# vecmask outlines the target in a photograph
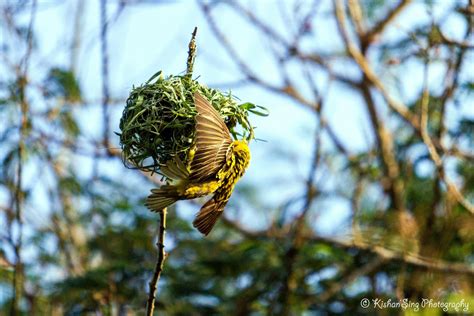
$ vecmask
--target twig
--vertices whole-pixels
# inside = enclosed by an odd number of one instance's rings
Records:
[[[103,146],[108,149],[109,145],[109,138],[108,134],[110,123],[110,119],[109,115],[108,106],[110,100],[109,81],[108,58],[107,35],[108,26],[107,21],[107,15],[106,0],[100,0],[100,10],[101,32],[100,38],[101,44],[101,54],[102,88],[103,98],[102,102],[103,128]]]
[[[288,47],[292,44],[287,40],[273,28],[273,24],[266,24],[261,20],[250,10],[242,6],[243,5],[236,1],[227,1],[226,4],[235,9],[238,13],[242,15],[249,20],[249,22],[261,31],[273,41],[280,44],[284,47]]]
[[[15,260],[13,278],[13,295],[10,315],[19,315],[20,311],[20,303],[22,296],[24,279],[21,254],[23,240],[23,222],[22,218],[23,204],[22,178],[23,170],[23,161],[26,149],[25,143],[28,131],[28,117],[29,105],[27,99],[26,90],[28,83],[28,71],[29,61],[33,47],[33,27],[36,15],[37,1],[35,0],[32,4],[31,15],[28,27],[27,36],[27,49],[23,61],[18,70],[18,83],[20,110],[21,112],[20,118],[18,158],[17,181],[15,191],[15,204],[16,208],[15,217],[18,227],[17,239],[14,245]]]
[[[375,38],[384,31],[387,26],[391,24],[398,15],[405,9],[408,4],[410,4],[411,0],[402,0],[385,16],[368,32],[366,34],[362,41],[363,41],[363,50],[374,41]]]
[[[348,8],[354,24],[355,29],[360,39],[361,38],[363,37],[366,31],[366,26],[363,19],[363,15],[359,0],[349,0],[348,3]]]
[[[311,233],[302,236],[305,243],[317,242],[327,244],[337,248],[346,249],[357,249],[378,255],[380,258],[390,261],[400,261],[418,267],[428,269],[432,269],[440,272],[462,274],[474,275],[474,265],[457,262],[451,262],[410,253],[406,253],[399,251],[389,249],[384,246],[361,240],[355,238],[347,239],[339,239],[316,235]],[[223,216],[223,222],[227,225],[248,238],[268,239],[285,240],[289,237],[284,233],[271,227],[267,229],[255,231],[246,229],[241,225]]]
[[[428,117],[429,97],[429,93],[427,85],[428,71],[427,65],[425,66],[424,83],[424,89],[421,102],[421,111],[420,126],[422,139],[428,150],[430,158],[434,163],[437,169],[440,178],[446,185],[449,193],[465,208],[472,214],[474,214],[474,205],[472,204],[464,197],[455,184],[446,177],[442,160],[435,147],[429,134],[428,129]]]
[[[147,302],[147,311],[146,315],[149,316],[153,315],[155,304],[156,294],[157,290],[157,286],[160,279],[162,270],[163,270],[164,262],[167,256],[164,249],[164,243],[166,231],[166,222],[167,208],[164,208],[160,213],[160,219],[159,234],[157,243],[158,253],[158,257],[155,268],[153,277],[149,284],[149,294]]]
[[[149,284],[149,294],[147,302],[147,311],[146,315],[149,316],[153,315],[154,310],[155,306],[156,295],[158,283],[160,279],[162,270],[163,270],[164,262],[167,256],[164,249],[164,242],[166,230],[166,221],[167,207],[160,211],[160,218],[159,235],[157,244],[158,252],[158,256],[157,261],[155,267],[154,274]],[[188,51],[187,68],[186,75],[190,79],[192,79],[193,68],[196,55],[196,44],[195,40],[197,32],[197,27],[195,27],[192,33],[192,36],[188,46],[189,50]]]
[[[265,79],[253,71],[250,66],[239,54],[237,49],[232,44],[232,43],[220,29],[212,16],[210,11],[211,9],[209,5],[199,2],[199,3],[204,14],[211,29],[229,55],[246,77],[245,80],[256,84],[272,92],[283,94],[292,98],[311,109],[316,109],[317,105],[307,99],[295,89],[293,85],[286,84],[280,85],[276,85]]]
[[[211,13],[211,5],[199,0],[199,4],[211,29],[223,47],[227,52],[233,61],[245,76],[244,81],[256,84],[271,92],[281,94],[291,98],[302,105],[313,110],[317,110],[318,104],[310,101],[295,88],[294,84],[285,81],[284,67],[280,67],[280,80],[284,84],[276,84],[270,81],[254,72],[248,62],[241,57],[233,43],[218,26],[218,25]],[[297,45],[286,43],[285,39],[267,25],[262,22],[248,10],[233,2],[225,2],[229,5],[245,16],[252,23],[264,34],[270,36],[274,42],[278,43],[290,53],[282,61],[276,60],[279,64],[291,61],[293,55],[303,60],[310,60],[323,68],[334,78],[353,87],[357,86],[357,83],[339,74],[333,72],[329,65],[317,54],[306,55],[298,49]]]
[[[404,262],[414,266],[417,266],[421,268],[430,269],[446,273],[453,273],[474,275],[474,266],[467,264],[455,262],[450,262],[409,253],[405,253],[389,249],[378,245],[374,245],[360,241],[341,241],[331,240],[337,243],[341,246],[352,247],[365,250],[376,254],[382,258],[387,260]]]
[[[421,102],[421,111],[420,120],[421,136],[424,142],[428,149],[430,155],[437,168],[442,168],[442,162],[441,158],[432,142],[428,132],[428,115],[429,101],[428,78],[428,64],[425,64],[424,77],[424,87]]]
[[[394,154],[394,141],[390,132],[384,125],[380,118],[371,93],[369,83],[379,88],[382,94],[387,99],[389,95],[384,93],[385,90],[380,80],[372,70],[369,63],[364,55],[350,38],[346,26],[346,19],[343,5],[341,0],[335,0],[335,11],[338,28],[345,44],[346,48],[350,55],[359,66],[365,76],[360,86],[360,91],[366,102],[370,118],[377,142],[381,150],[381,160],[384,166],[386,178],[389,180],[387,188],[395,209],[401,212],[405,211],[403,196],[403,183],[400,179],[400,168]],[[408,109],[405,105],[392,102],[387,102],[391,108],[397,112],[409,122],[417,123]]]
[[[344,288],[349,286],[353,282],[359,278],[365,275],[370,274],[377,270],[380,266],[386,262],[386,259],[376,256],[366,264],[354,270],[351,269],[348,274],[343,277],[339,282],[331,284],[328,289],[324,292],[318,295],[317,300],[319,303],[326,302],[339,292]]]
[[[85,1],[78,1],[74,18],[73,29],[71,48],[71,52],[70,67],[73,73],[76,73],[78,65],[79,53],[81,42],[81,37],[83,28],[83,24],[82,22],[84,17],[85,7]]]
[[[291,238],[291,243],[284,255],[282,259],[285,272],[282,282],[282,285],[276,298],[281,304],[279,314],[288,316],[290,304],[289,305],[290,296],[293,291],[293,284],[296,284],[295,279],[295,264],[300,253],[301,248],[304,243],[304,238],[302,238],[305,228],[304,226],[305,220],[313,202],[317,192],[314,186],[314,181],[320,160],[321,148],[321,132],[317,131],[315,135],[313,155],[308,176],[306,189],[304,206],[301,212],[294,220],[292,226],[294,227],[288,237]],[[318,120],[320,129],[321,129],[321,113],[319,112]],[[275,313],[275,309],[271,313]]]
[[[366,58],[351,39],[347,30],[345,13],[343,3],[341,0],[335,0],[335,10],[337,25],[347,50],[354,60],[359,66],[367,78],[380,92],[390,107],[407,122],[416,129],[419,129],[419,123],[417,119],[410,111],[407,106],[392,97],[387,90],[381,81],[374,72]]]
[[[188,54],[187,65],[186,76],[190,79],[192,79],[193,69],[195,59],[196,55],[196,44],[195,40],[197,32],[197,27],[195,27],[193,33],[192,31],[192,36],[188,46]]]
[[[395,210],[402,212],[406,211],[405,209],[403,196],[404,188],[404,184],[400,177],[400,167],[395,155],[394,146],[394,139],[389,129],[384,124],[379,114],[369,87],[367,84],[361,84],[361,93],[365,101],[378,146],[380,149],[380,158],[382,163],[385,176],[387,180],[386,186],[386,190],[389,194],[394,206]]]

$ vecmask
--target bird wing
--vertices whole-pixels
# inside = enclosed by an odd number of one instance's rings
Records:
[[[191,172],[189,178],[192,181],[201,181],[213,176],[221,169],[226,160],[229,149],[232,142],[229,131],[223,120],[218,113],[208,101],[197,92],[194,95],[195,106],[197,111],[196,122],[196,152],[193,160],[191,164]]]
[[[174,180],[184,180],[188,179],[189,175],[189,171],[186,166],[177,154],[174,158],[166,162],[166,164],[160,166],[160,170],[163,175],[169,179]]]

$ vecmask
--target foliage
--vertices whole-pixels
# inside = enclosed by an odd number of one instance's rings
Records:
[[[50,71],[45,81],[45,89],[44,93],[46,97],[57,98],[63,97],[65,101],[73,103],[77,103],[81,102],[81,90],[73,72],[69,70],[57,67],[53,67]]]
[[[229,54],[236,67],[224,69],[260,94],[264,100],[275,100],[275,113],[260,127],[269,142],[252,146],[252,165],[234,193],[220,222],[206,239],[191,226],[193,215],[204,201],[180,202],[169,208],[165,250],[168,255],[158,288],[156,311],[160,315],[433,315],[472,313],[474,294],[474,217],[468,208],[474,202],[473,129],[472,107],[474,92],[470,66],[472,55],[472,9],[463,2],[417,1],[345,1],[343,10],[335,10],[339,1],[289,1],[275,7],[267,2],[264,12],[250,1],[197,2],[213,34],[224,48],[209,46],[217,54]],[[127,107],[122,129],[139,112],[144,110],[140,125],[171,118],[184,132],[166,145],[153,139],[147,153],[133,151],[135,138],[121,129],[136,166],[152,166],[168,157],[149,158],[155,146],[175,146],[184,153],[192,142],[193,109],[190,96],[197,89],[212,101],[239,137],[250,137],[252,129],[246,115],[262,109],[250,103],[238,104],[234,97],[203,86],[195,80],[185,83],[185,76],[156,77],[132,91],[127,104],[119,87],[129,86],[115,78],[117,54],[129,54],[131,48],[120,45],[110,35],[108,58],[100,59],[110,65],[110,102],[104,107],[98,88],[105,67],[87,68],[85,63],[66,65],[64,56],[77,56],[76,46],[89,60],[98,56],[89,53],[89,41],[75,45],[70,31],[53,58],[45,60],[44,36],[28,24],[35,8],[31,0],[0,3],[0,55],[0,257],[0,315],[144,315],[147,290],[156,259],[157,216],[142,205],[149,189],[162,184],[156,175],[123,167],[118,137],[112,136],[126,103]],[[418,310],[361,308],[361,298],[398,301],[403,298],[416,303],[427,297],[442,302],[470,302],[470,310],[461,312],[434,307]],[[114,1],[105,24],[113,34],[118,20],[137,11],[129,9],[136,1]],[[36,23],[41,23],[58,4],[38,1]],[[175,101],[149,116],[149,112],[165,93]],[[278,15],[266,14],[282,9],[285,28],[278,27]],[[95,26],[95,13],[85,10],[88,25]],[[228,29],[227,11],[237,16]],[[142,134],[141,143],[154,135]],[[166,50],[178,50],[173,41]],[[81,13],[81,0],[75,10]]]

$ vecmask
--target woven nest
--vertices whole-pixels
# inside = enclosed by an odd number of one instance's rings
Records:
[[[238,105],[235,98],[230,94],[224,94],[217,90],[208,88],[187,76],[170,76],[165,79],[160,71],[153,76],[142,86],[133,88],[127,100],[120,123],[120,142],[122,147],[124,163],[129,167],[136,168],[146,171],[159,172],[159,167],[177,154],[185,163],[189,163],[188,158],[189,150],[193,147],[195,138],[195,119],[196,111],[192,95],[197,91],[211,102],[214,107],[220,113],[234,138],[238,136],[236,129],[240,125],[241,137],[249,140],[253,138],[253,129],[248,120],[248,112],[265,115],[255,109],[258,107],[250,103]]]

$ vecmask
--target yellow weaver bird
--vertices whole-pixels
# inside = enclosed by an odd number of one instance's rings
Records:
[[[202,206],[195,219],[193,224],[203,235],[208,235],[223,211],[231,195],[235,185],[244,173],[250,162],[250,150],[245,140],[232,141],[229,130],[220,115],[206,99],[197,92],[193,95],[197,112],[196,119],[196,134],[195,153],[189,168],[177,156],[159,168],[165,176],[176,181],[176,184],[164,185],[157,189],[152,189],[145,204],[150,210],[159,211],[179,200],[193,199],[214,193],[213,197]]]

